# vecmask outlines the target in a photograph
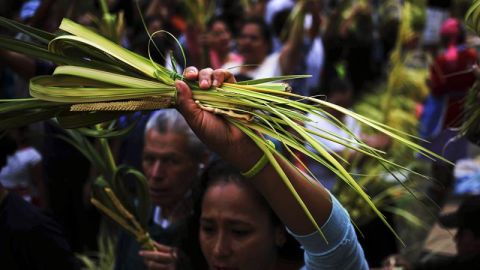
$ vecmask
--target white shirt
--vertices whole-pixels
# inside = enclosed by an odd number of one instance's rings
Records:
[[[4,187],[12,189],[17,188],[25,188],[31,186],[31,180],[30,169],[36,165],[42,160],[42,156],[37,150],[32,147],[28,147],[16,151],[15,153],[7,158],[7,163],[5,167],[1,169],[0,176],[0,181]]]
[[[257,79],[273,77],[282,75],[279,59],[280,55],[280,52],[276,52],[267,56],[260,65],[256,68],[243,74],[253,79]],[[222,67],[230,70],[234,76],[240,73],[242,62],[227,62]]]
[[[353,138],[350,134],[346,132],[341,128],[335,125],[330,122],[324,117],[313,114],[308,115],[311,121],[306,123],[306,127],[318,133],[323,134],[327,136],[333,136],[328,133],[334,134],[341,138],[348,140],[352,140]],[[322,145],[324,145],[329,152],[338,152],[342,151],[346,148],[345,146],[331,141],[316,135],[311,136]],[[345,115],[343,119],[340,119],[343,123],[354,135],[358,137],[361,131],[359,123],[353,118],[347,115]],[[315,151],[309,144],[307,147],[310,150]]]

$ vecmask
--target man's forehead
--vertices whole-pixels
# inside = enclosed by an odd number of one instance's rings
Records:
[[[177,152],[183,152],[187,150],[188,144],[188,140],[184,135],[175,133],[161,133],[154,131],[147,133],[145,140],[144,146],[144,150],[150,149],[151,150],[161,150]]]

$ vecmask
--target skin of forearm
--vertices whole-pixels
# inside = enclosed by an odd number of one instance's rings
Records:
[[[290,32],[286,43],[283,48],[281,52],[280,59],[280,64],[282,72],[285,75],[294,73],[295,66],[297,66],[300,59],[301,51],[301,47],[303,43],[303,39],[304,33],[303,26],[304,16],[297,21],[303,23],[294,23]]]
[[[274,210],[287,227],[294,233],[302,235],[308,234],[317,230],[302,208],[278,175],[272,165],[268,165],[260,174],[252,179],[252,181],[256,187],[263,195],[267,199]],[[302,173],[286,165],[284,161],[277,158],[288,178],[314,218],[320,228],[327,220],[331,212],[332,204],[328,192],[318,182],[308,181]]]
[[[286,185],[270,163],[265,168],[260,171],[260,173],[250,179],[253,184],[257,189],[267,200],[278,216],[291,231],[297,234],[304,235],[314,232],[316,228],[307,216]],[[327,220],[331,212],[332,205],[330,196],[323,186],[318,181],[308,181],[305,175],[290,166],[283,160],[278,157],[275,158],[280,164],[295,189],[315,219],[316,223],[321,227]],[[241,162],[245,165],[238,165],[240,160],[230,159],[232,163],[237,165],[241,171],[247,171],[263,154],[260,149],[256,146],[249,145],[241,148],[250,153],[252,158],[249,163],[254,163],[246,165],[246,161]]]

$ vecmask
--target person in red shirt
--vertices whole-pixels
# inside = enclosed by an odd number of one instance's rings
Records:
[[[449,18],[442,25],[440,31],[441,38],[445,49],[436,56],[430,67],[430,77],[428,82],[431,92],[425,104],[421,122],[420,132],[422,137],[431,142],[425,147],[453,162],[466,157],[468,144],[466,139],[458,137],[458,133],[454,128],[461,126],[463,121],[464,100],[468,92],[475,82],[478,72],[478,65],[477,54],[474,48],[468,48],[465,43],[465,32],[460,21],[454,18]],[[441,206],[453,183],[453,167],[441,161],[432,164],[432,175],[441,185],[430,186],[429,196]]]
[[[464,105],[464,100],[467,93],[476,80],[475,71],[477,67],[477,54],[475,48],[467,48],[465,44],[465,33],[462,28],[459,19],[449,18],[442,24],[441,31],[441,37],[446,47],[445,51],[437,56],[430,68],[430,86],[432,95],[445,99],[445,106],[443,114],[442,130],[447,128],[460,126],[462,122],[462,112]]]

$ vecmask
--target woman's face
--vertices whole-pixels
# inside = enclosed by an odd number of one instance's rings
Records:
[[[260,27],[256,24],[252,23],[248,23],[243,26],[241,33],[238,39],[238,47],[240,54],[245,58],[245,64],[260,64],[268,54],[268,44],[262,35]]]
[[[276,260],[277,244],[280,240],[280,229],[275,229],[268,212],[249,191],[249,190],[234,183],[218,183],[208,188],[203,199],[199,238],[202,251],[209,265],[210,269],[219,270],[262,270],[271,269]]]
[[[210,44],[211,48],[217,51],[225,52],[229,52],[230,48],[231,34],[227,26],[224,22],[220,21],[216,21],[212,26],[210,31],[211,35],[211,42]]]

